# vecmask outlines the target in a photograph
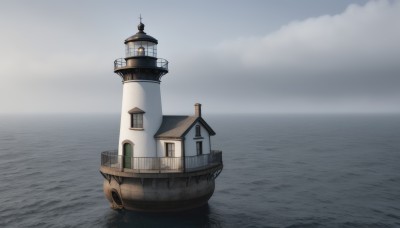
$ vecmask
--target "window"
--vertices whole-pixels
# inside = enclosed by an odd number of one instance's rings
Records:
[[[143,113],[131,113],[131,128],[143,128]]]
[[[157,57],[157,44],[154,43],[149,41],[136,41],[132,42],[128,42],[125,49],[126,57],[137,56],[146,56]]]
[[[201,137],[201,129],[200,125],[196,125],[195,132],[195,136],[197,137]]]
[[[143,114],[146,113],[142,110],[136,107],[132,109],[128,112],[130,115],[130,128],[134,130],[143,130]]]
[[[174,157],[175,145],[174,143],[166,143],[166,157]]]
[[[202,148],[203,150],[202,146],[202,142],[200,141],[198,142],[196,142],[196,147],[197,155],[202,155],[203,153]]]

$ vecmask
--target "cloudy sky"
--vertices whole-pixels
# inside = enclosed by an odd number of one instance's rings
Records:
[[[120,111],[122,86],[120,78],[113,72],[113,60],[124,56],[124,39],[137,32],[138,16],[142,14],[146,32],[159,40],[158,57],[168,59],[171,72],[162,78],[161,88],[164,114],[190,114],[194,103],[199,102],[204,105],[204,111],[210,113],[285,113],[302,112],[319,113],[400,112],[400,1],[386,0],[379,1],[347,0],[323,1],[319,0],[229,1],[114,1],[108,0],[62,1],[44,1],[0,0],[0,113],[116,113]]]

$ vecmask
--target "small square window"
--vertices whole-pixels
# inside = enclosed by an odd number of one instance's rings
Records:
[[[145,112],[139,108],[138,107],[134,107],[134,108],[128,111],[128,112],[130,115],[130,128],[134,130],[143,130],[143,115]]]
[[[132,113],[131,116],[131,128],[143,128],[143,113]]]

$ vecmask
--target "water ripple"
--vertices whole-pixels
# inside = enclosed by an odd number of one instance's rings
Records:
[[[215,193],[206,207],[183,213],[163,215],[111,210],[102,192],[103,178],[98,174],[99,153],[109,148],[114,148],[118,140],[119,116],[100,116],[36,117],[13,120],[11,116],[1,120],[2,128],[0,134],[0,206],[0,227],[155,227],[159,226],[172,227],[400,227],[400,152],[400,116],[390,117],[312,116],[254,116],[243,122],[243,116],[211,117],[210,122],[218,133],[214,140],[215,148],[224,150],[224,170],[217,179]]]

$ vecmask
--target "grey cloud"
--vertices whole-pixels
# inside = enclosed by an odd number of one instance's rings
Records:
[[[363,6],[351,5],[343,13],[332,16],[328,15],[290,23],[279,30],[263,37],[245,37],[221,43],[217,48],[200,53],[181,61],[183,67],[179,69],[168,93],[177,88],[199,94],[205,90],[210,95],[204,99],[215,107],[223,106],[233,112],[239,108],[252,112],[284,111],[353,112],[385,112],[400,111],[400,42],[400,1],[372,1]],[[190,85],[191,80],[187,76],[198,79],[195,85],[183,88],[179,85]]]
[[[145,19],[149,34],[159,39],[159,57],[170,60],[170,73],[163,78],[161,84],[164,113],[191,113],[195,102],[203,103],[205,112],[299,112],[360,111],[400,111],[400,78],[400,34],[400,1],[372,1],[362,6],[353,5],[337,15],[325,15],[287,23],[294,18],[305,18],[325,12],[336,12],[350,1],[333,1],[321,3],[317,1],[307,1],[313,8],[306,7],[304,3],[285,1],[277,8],[266,1],[251,5],[242,2],[226,11],[226,2],[219,2],[210,14],[210,18],[205,18],[193,3],[149,3],[144,6],[149,15]],[[121,101],[121,86],[119,78],[112,71],[112,62],[123,55],[123,40],[136,30],[135,2],[116,7],[108,2],[88,1],[78,7],[73,3],[62,1],[23,2],[9,1],[1,6],[0,25],[3,31],[0,41],[0,112],[119,112]],[[279,17],[270,16],[277,10],[284,11]],[[266,30],[275,28],[282,23],[287,24],[273,32]],[[236,16],[239,11],[245,13],[243,19]]]

